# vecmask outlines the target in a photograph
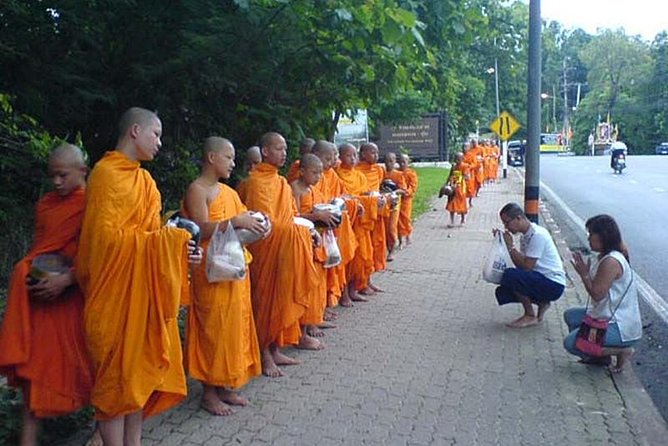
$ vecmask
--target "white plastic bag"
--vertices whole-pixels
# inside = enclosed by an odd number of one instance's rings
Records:
[[[219,231],[217,225],[214,231],[207,249],[206,268],[206,275],[207,279],[210,283],[234,280],[239,280],[245,278],[246,272],[246,262],[243,248],[230,221],[225,231]]]
[[[331,229],[328,229],[323,232],[323,246],[327,255],[327,259],[325,261],[323,265],[324,268],[331,268],[336,266],[340,264],[342,259],[339,247],[334,233]]]
[[[503,273],[505,269],[512,266],[513,264],[502,235],[501,231],[497,231],[491,247],[488,253],[483,269],[483,279],[488,282],[496,284],[500,284]]]

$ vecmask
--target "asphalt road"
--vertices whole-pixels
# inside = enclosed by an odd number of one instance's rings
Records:
[[[665,270],[668,259],[668,195],[668,156],[630,156],[627,161],[628,167],[621,176],[614,174],[609,166],[609,157],[566,157],[541,155],[541,179],[577,217],[584,221],[591,216],[602,213],[610,214],[618,221],[624,238],[630,249],[632,265],[639,275],[654,289],[661,299],[668,300],[668,275]],[[644,330],[644,336],[634,358],[634,369],[664,418],[668,420],[668,358],[668,326],[646,302],[641,302]],[[563,224],[562,229],[571,249],[587,249],[586,234],[576,225]],[[549,195],[542,191],[541,195],[547,198],[548,205],[561,222],[568,222],[569,216],[556,201],[550,202]]]

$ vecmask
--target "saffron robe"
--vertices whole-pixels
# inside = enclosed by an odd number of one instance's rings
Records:
[[[327,258],[324,246],[313,248],[314,266],[317,272],[315,279],[317,284],[311,291],[308,306],[300,321],[301,325],[317,325],[323,322],[324,311],[327,305],[327,297],[328,271],[334,268],[325,269],[324,264]],[[326,202],[320,193],[311,186],[307,192],[296,198],[297,206],[300,214],[306,214],[311,212],[316,204],[321,204]]]
[[[252,378],[261,374],[260,354],[251,301],[249,273],[244,279],[209,283],[206,277],[206,262],[196,266],[192,274],[192,289],[191,304],[189,308],[186,341],[186,367],[190,376],[211,386],[238,388],[244,385]],[[228,220],[246,211],[236,192],[226,185],[219,183],[219,194],[209,205],[208,221],[212,222]],[[210,240],[201,242],[206,254]]]
[[[288,183],[291,184],[300,177],[300,160],[298,159],[293,162],[290,166],[286,176]]]
[[[466,177],[470,174],[470,168],[467,164],[462,162],[453,166],[449,178],[448,182],[454,189],[454,195],[448,198],[445,209],[450,212],[464,215],[468,212],[467,187]]]
[[[398,232],[399,216],[400,210],[403,205],[403,198],[399,195],[397,204],[393,209],[390,205],[390,214],[385,218],[387,246],[388,250],[393,248],[398,240]],[[389,172],[385,171],[384,175],[384,179],[391,179],[400,189],[407,190],[406,180],[402,171],[394,169]]]
[[[36,206],[35,227],[32,247],[25,257],[14,267],[9,283],[7,306],[0,332],[0,372],[7,377],[10,385],[23,388],[25,405],[36,417],[41,418],[63,415],[87,406],[92,385],[92,372],[86,348],[82,319],[84,299],[78,286],[70,286],[52,302],[42,302],[30,298],[26,283],[32,260],[39,255],[49,253],[59,253],[73,260],[76,254],[78,238],[84,211],[84,188],[77,188],[64,198],[53,192],[49,192],[40,199]]]
[[[87,190],[86,209],[81,232],[76,270],[79,283],[85,295],[84,324],[86,339],[95,373],[91,402],[99,420],[107,420],[142,410],[145,417],[157,414],[177,404],[186,396],[186,383],[177,320],[179,305],[183,294],[188,292],[188,258],[187,243],[191,235],[183,229],[160,226],[161,197],[150,174],[119,151],[110,151],[92,169]]]
[[[334,231],[341,252],[342,260],[341,264],[333,268],[327,269],[328,306],[333,307],[337,305],[342,293],[343,286],[347,286],[346,267],[352,260],[358,245],[352,225],[351,220],[356,217],[357,207],[350,203],[346,202],[346,212],[343,213],[341,223]],[[325,202],[330,202],[333,198],[341,197],[349,194],[333,168],[323,171],[320,181],[315,186],[322,196]]]
[[[311,238],[308,228],[294,224],[294,217],[297,212],[291,189],[284,177],[279,176],[277,167],[264,162],[257,165],[247,179],[241,198],[248,209],[265,213],[272,221],[272,230],[269,236],[248,246],[254,260],[251,269],[251,293],[255,320],[260,348],[267,348],[272,342],[280,346],[299,343],[300,334],[299,321],[308,306],[310,289],[317,286],[317,274],[312,258]]]
[[[375,271],[383,271],[386,267],[387,247],[385,223],[385,217],[389,215],[390,207],[387,203],[383,208],[379,210],[379,218],[376,219],[372,233],[373,254]],[[379,192],[381,182],[384,177],[385,171],[383,167],[377,164],[371,164],[364,161],[360,161],[355,168],[366,176],[367,180],[367,185],[370,191],[375,192]]]
[[[336,172],[344,187],[364,208],[363,214],[357,216],[353,223],[353,228],[358,246],[354,256],[347,269],[348,279],[354,281],[358,290],[366,288],[370,277],[374,270],[372,232],[378,217],[378,197],[369,195],[370,190],[368,186],[366,176],[361,172],[353,168],[340,167],[336,168]]]
[[[467,150],[463,158],[463,162],[468,165],[468,175],[466,178],[466,185],[467,197],[471,198],[476,196],[480,185],[476,173],[478,169],[480,162],[478,159],[477,150],[472,149]]]
[[[413,231],[412,218],[413,199],[417,191],[418,185],[418,175],[413,169],[406,167],[403,172],[406,184],[406,188],[407,194],[403,196],[400,209],[398,227],[398,233],[400,237],[406,237],[411,235]]]

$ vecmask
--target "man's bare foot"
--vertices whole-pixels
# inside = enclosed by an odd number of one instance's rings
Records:
[[[316,326],[312,325],[307,328],[306,331],[307,334],[312,337],[321,337],[325,336],[325,333]]]
[[[317,326],[318,328],[323,329],[333,329],[337,328],[337,325],[327,321],[325,321]]]
[[[410,246],[412,242],[410,236],[407,236],[406,239],[405,245],[406,247]]]
[[[303,336],[300,340],[299,344],[296,345],[296,348],[306,350],[315,350],[313,351],[321,350],[325,348],[324,344],[318,340],[307,335],[308,336]]]
[[[202,397],[200,405],[206,411],[215,416],[228,416],[233,414],[233,410],[218,397],[214,392],[214,394],[208,393],[210,394],[205,393]]]
[[[268,349],[262,351],[261,355],[262,363],[262,371],[265,376],[273,378],[280,377],[285,375],[283,371],[279,368],[274,360],[273,356]]]
[[[538,306],[537,318],[540,323],[543,319],[546,311],[550,308],[551,304],[550,302],[545,302],[543,303],[539,303]]]
[[[281,366],[297,365],[302,362],[298,360],[290,357],[280,352],[277,348],[272,354],[273,359],[276,365]]]
[[[365,287],[364,289],[358,291],[358,294],[369,296],[375,294],[373,290],[369,287]]]
[[[349,298],[354,302],[368,302],[369,300],[361,296],[360,294],[356,293],[352,296]]]
[[[375,292],[379,293],[383,293],[385,291],[380,288],[376,286],[369,282],[368,287]]]
[[[454,223],[449,223],[451,224],[447,224],[446,227],[446,228],[450,229],[455,227]]]
[[[223,388],[217,388],[218,394],[221,401],[230,405],[245,406],[249,404],[249,400],[248,399],[229,389]]]
[[[631,357],[635,351],[633,348],[627,348],[622,350],[622,352],[616,355],[616,362],[614,366],[609,366],[609,371],[612,373],[621,373]]]
[[[506,325],[511,328],[524,328],[532,326],[537,325],[539,321],[535,316],[523,315],[523,316],[514,321],[507,324]]]
[[[326,321],[332,321],[337,319],[338,318],[338,314],[335,312],[329,309],[326,309],[324,314],[323,319]]]
[[[353,307],[353,303],[350,297],[348,296],[342,296],[343,297],[339,300],[339,304],[341,307],[348,308]]]

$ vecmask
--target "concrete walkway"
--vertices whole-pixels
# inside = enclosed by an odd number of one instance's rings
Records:
[[[493,296],[494,286],[481,281],[481,267],[491,241],[491,228],[501,226],[497,216],[498,209],[508,201],[522,202],[523,187],[520,176],[512,168],[507,179],[483,188],[463,228],[446,229],[447,219],[443,200],[434,201],[434,208],[416,223],[412,246],[398,253],[386,272],[376,274],[374,282],[387,291],[349,309],[339,308],[338,329],[326,332],[327,349],[321,352],[290,351],[304,364],[286,369],[289,376],[277,379],[257,378],[242,391],[253,403],[228,417],[213,417],[198,408],[201,386],[191,381],[187,403],[145,423],[143,444],[166,446],[271,444],[276,445],[404,445],[650,445],[667,444],[668,430],[630,369],[614,380],[604,368],[583,365],[563,350],[562,341],[567,332],[561,318],[562,310],[581,303],[582,289],[569,283],[565,296],[550,308],[542,325],[520,330],[506,328],[505,323],[521,315],[520,305],[498,307]],[[556,223],[546,214],[541,215],[563,249]]]

